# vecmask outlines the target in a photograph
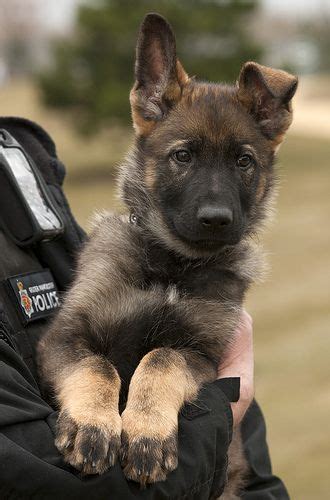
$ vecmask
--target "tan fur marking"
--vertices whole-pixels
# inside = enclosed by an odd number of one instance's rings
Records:
[[[284,71],[266,67],[254,62],[248,62],[243,65],[239,78],[237,93],[238,99],[247,110],[256,116],[259,121],[264,132],[273,139],[272,143],[273,151],[276,152],[284,137],[284,134],[289,127],[292,121],[292,105],[291,100],[296,90],[298,81],[296,77]]]
[[[95,369],[93,357],[80,361],[74,368],[70,367],[70,374],[66,374],[65,378],[60,381],[61,390],[59,390],[58,399],[62,408],[68,411],[72,419],[78,424],[101,426],[108,427],[111,423],[111,415],[116,416],[118,413],[118,406],[120,386],[120,379],[115,369],[113,369],[113,376],[110,378],[100,373]]]
[[[157,125],[157,121],[144,119],[141,113],[141,107],[144,104],[141,100],[137,86],[137,81],[133,87],[130,94],[130,98],[133,126],[137,135],[140,136],[146,136],[150,135]],[[162,97],[176,104],[181,99],[184,86],[189,82],[189,78],[178,59],[176,65],[176,73],[177,71],[176,79],[168,81],[164,89]]]
[[[170,142],[167,146],[166,144],[166,149],[167,153],[170,153],[172,150],[187,146],[188,143],[189,145],[189,140],[177,140],[173,142]]]
[[[169,348],[159,348],[150,352],[142,359],[131,380],[126,408],[122,415],[123,428],[122,439],[122,463],[126,477],[144,484],[164,480],[167,473],[175,469],[178,463],[177,440],[178,413],[183,403],[196,397],[199,386],[192,374],[183,355],[179,352]],[[144,465],[149,463],[152,456],[152,465]]]
[[[180,99],[181,95],[181,89],[177,81],[175,81],[169,83],[164,93],[164,98],[165,98],[175,103]]]
[[[151,134],[151,133],[154,129],[156,125],[156,122],[151,120],[145,120],[141,115],[139,111],[135,106],[134,101],[131,100],[131,104],[133,125],[135,132],[137,136],[146,136]]]
[[[185,70],[184,69],[180,61],[178,59],[176,62],[176,68],[178,81],[181,87],[185,86],[189,81],[189,77]]]
[[[256,194],[256,200],[258,204],[262,199],[265,191],[266,182],[266,178],[264,173],[262,172],[261,171],[259,183]]]
[[[178,412],[185,401],[191,401],[197,394],[198,386],[189,370],[184,357],[178,352],[166,349],[168,358],[157,363],[157,358],[161,353],[162,349],[154,349],[143,358],[135,372],[130,384],[127,407],[123,415],[124,429],[137,438],[140,435],[164,439],[176,428]]]
[[[156,181],[156,162],[153,160],[149,160],[146,162],[145,171],[145,182],[149,189],[152,191]]]
[[[120,446],[120,439],[122,424],[118,409],[120,380],[116,370],[105,358],[92,355],[72,365],[68,365],[57,378],[57,396],[61,409],[57,423],[55,444],[59,450],[63,454],[64,460],[85,474],[91,474],[102,473],[115,463]]]
[[[285,132],[278,134],[276,138],[271,141],[272,148],[275,153],[278,151],[280,146],[284,139],[286,135]],[[288,126],[289,127],[290,123]],[[292,122],[292,119],[291,120]]]
[[[278,97],[282,96],[289,87],[292,84],[297,81],[297,77],[294,76],[282,70],[272,68],[261,65],[255,62],[250,61],[244,64],[240,74],[239,80],[240,86],[244,86],[243,81],[244,73],[248,70],[253,69],[262,75],[263,80],[272,93],[273,96]]]

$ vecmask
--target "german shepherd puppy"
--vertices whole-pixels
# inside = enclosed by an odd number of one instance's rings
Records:
[[[260,253],[252,238],[265,219],[274,188],[273,164],[276,151],[292,120],[291,100],[297,88],[297,77],[250,61],[243,66],[236,85],[231,86],[201,82],[189,77],[176,57],[175,37],[169,24],[158,14],[148,14],[140,29],[136,52],[135,81],[130,97],[136,139],[132,150],[121,169],[120,182],[121,196],[131,214],[129,218],[107,214],[96,219],[94,230],[80,257],[76,277],[59,313],[39,345],[40,378],[53,392],[60,410],[57,426],[56,445],[68,463],[86,474],[102,473],[114,464],[119,454],[126,477],[143,484],[164,480],[177,466],[177,436],[178,414],[184,404],[195,399],[202,384],[215,380],[219,363],[238,323],[243,300],[249,285],[260,275],[261,263]],[[237,484],[232,482],[227,492],[235,492]],[[120,415],[119,406],[125,409]]]

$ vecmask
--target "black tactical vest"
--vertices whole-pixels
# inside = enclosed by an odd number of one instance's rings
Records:
[[[19,118],[6,117],[0,119],[0,128],[8,132],[24,149],[33,161],[44,180],[64,224],[64,232],[55,239],[41,242],[22,247],[17,245],[10,236],[10,228],[4,228],[0,221],[0,339],[4,340],[19,352],[35,376],[36,370],[34,358],[36,344],[51,317],[59,305],[63,293],[70,283],[75,265],[75,258],[85,238],[85,234],[74,219],[62,189],[65,172],[63,164],[58,160],[54,143],[47,133],[33,122]],[[16,228],[22,229],[25,220],[21,205],[15,203],[12,193],[8,193],[8,187],[0,182],[1,210],[11,214],[10,219],[13,231]]]

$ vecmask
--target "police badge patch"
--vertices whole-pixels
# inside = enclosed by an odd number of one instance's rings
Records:
[[[19,290],[19,294],[21,298],[21,302],[20,300],[21,305],[29,319],[31,318],[32,314],[34,311],[31,298],[29,296],[22,282],[18,280],[17,285],[17,286]]]
[[[10,277],[7,280],[14,295],[16,305],[19,306],[20,315],[25,324],[38,319],[47,317],[51,314],[59,307],[60,303],[58,291],[53,277],[50,271],[47,269],[42,271]]]

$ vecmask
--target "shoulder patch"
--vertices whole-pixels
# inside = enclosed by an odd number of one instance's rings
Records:
[[[37,272],[23,274],[7,278],[7,282],[9,286],[13,299],[22,319],[24,324],[29,323],[38,319],[48,317],[59,307],[60,303],[58,291],[53,277],[49,269],[45,269]]]

